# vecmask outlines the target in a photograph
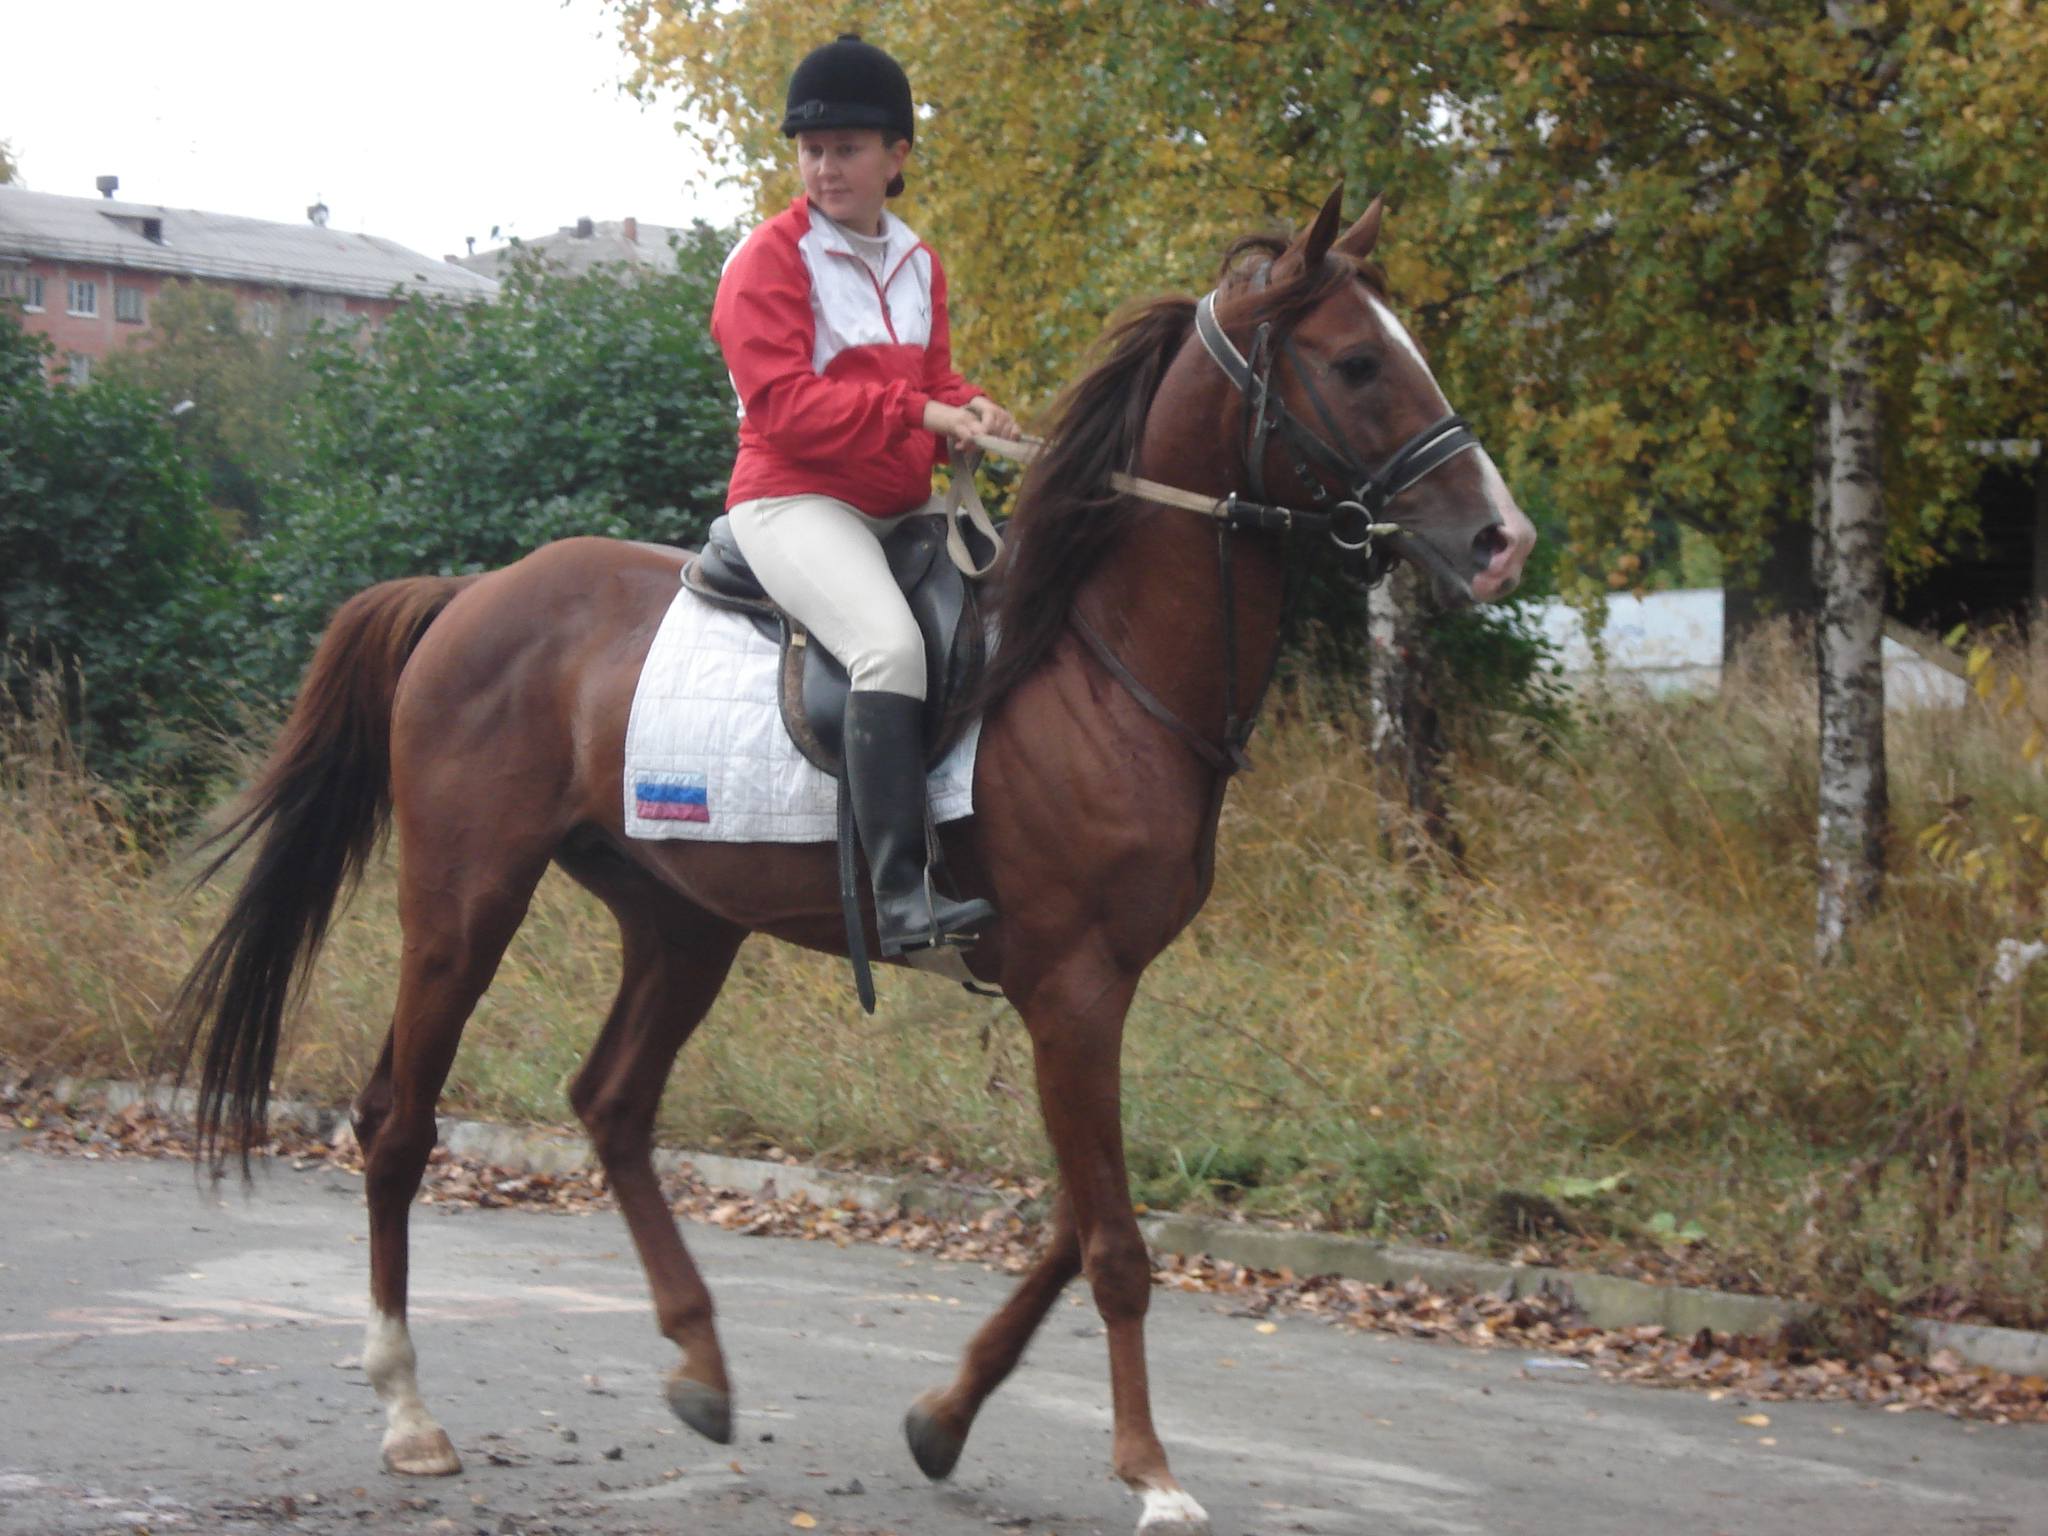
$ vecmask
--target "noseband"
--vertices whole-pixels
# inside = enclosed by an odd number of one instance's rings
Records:
[[[1313,383],[1291,338],[1282,333],[1276,344],[1272,321],[1261,323],[1253,335],[1250,358],[1238,350],[1215,316],[1217,292],[1213,290],[1196,305],[1195,328],[1204,348],[1244,398],[1247,406],[1242,456],[1247,485],[1261,510],[1288,511],[1285,526],[1324,530],[1335,545],[1363,567],[1367,580],[1378,580],[1389,563],[1373,549],[1373,535],[1391,502],[1442,465],[1481,444],[1463,417],[1451,412],[1408,438],[1376,472],[1364,466]],[[1325,475],[1334,475],[1348,494],[1327,510],[1303,511],[1272,507],[1265,485],[1265,460],[1276,436],[1288,445],[1293,471],[1319,509],[1332,497]],[[1271,377],[1277,353],[1282,351],[1325,430],[1338,439],[1338,447],[1299,418],[1273,393]],[[1253,281],[1262,288],[1269,272],[1263,267]],[[1410,546],[1428,550],[1427,541],[1410,537]],[[1270,519],[1255,519],[1258,526],[1271,526]]]
[[[1376,471],[1364,465],[1313,383],[1290,336],[1276,333],[1270,320],[1256,327],[1249,359],[1228,337],[1215,315],[1216,289],[1197,302],[1194,325],[1203,346],[1247,403],[1242,469],[1252,498],[1232,494],[1208,506],[1170,488],[1126,476],[1112,477],[1120,489],[1171,505],[1191,506],[1217,518],[1224,657],[1224,738],[1220,746],[1189,726],[1130,670],[1077,607],[1070,609],[1069,623],[1099,662],[1154,719],[1164,724],[1218,774],[1218,786],[1250,764],[1246,748],[1280,660],[1278,650],[1247,711],[1239,712],[1231,534],[1242,529],[1323,532],[1341,552],[1345,570],[1372,585],[1385,575],[1392,557],[1374,546],[1378,534],[1403,537],[1402,551],[1457,576],[1430,542],[1383,518],[1392,501],[1447,462],[1481,445],[1463,417],[1451,412],[1409,438]],[[1314,509],[1300,509],[1268,501],[1263,464],[1276,437],[1285,440],[1296,479],[1307,487]],[[1316,415],[1337,446],[1305,423],[1273,393],[1272,375],[1278,351],[1284,355]],[[1252,277],[1255,291],[1267,285],[1270,264]],[[1330,475],[1346,493],[1332,507]]]

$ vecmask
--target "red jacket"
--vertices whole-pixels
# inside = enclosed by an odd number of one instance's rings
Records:
[[[784,212],[755,229],[728,258],[714,302],[711,331],[724,356],[741,404],[739,445],[726,505],[769,496],[817,493],[835,497],[879,518],[913,510],[929,500],[933,467],[945,459],[945,440],[921,426],[927,400],[962,406],[980,393],[952,369],[944,274],[935,253],[891,213],[882,215],[888,243],[881,281],[829,220],[811,218],[806,199],[798,198]]]

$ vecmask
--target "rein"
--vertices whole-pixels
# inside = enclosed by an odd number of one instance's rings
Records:
[[[1236,528],[1276,531],[1328,532],[1339,547],[1348,550],[1368,549],[1370,540],[1404,532],[1397,522],[1369,522],[1353,528],[1339,513],[1300,509],[1248,499],[1233,492],[1220,499],[1119,471],[1109,476],[1111,488],[1165,506],[1214,518]],[[978,435],[973,440],[978,449],[1028,465],[1044,450],[1043,438],[1007,439]],[[977,462],[969,455],[965,460],[968,484],[956,497],[949,492],[948,510],[964,505],[971,520],[980,503],[970,481]],[[961,485],[960,464],[955,462],[955,487]],[[1361,535],[1361,539],[1346,541],[1349,534]]]
[[[1216,520],[1223,615],[1225,731],[1220,747],[1184,722],[1122,662],[1076,606],[1067,621],[1097,660],[1149,715],[1171,730],[1202,762],[1224,778],[1251,767],[1247,747],[1279,664],[1278,650],[1247,712],[1240,716],[1236,702],[1237,659],[1231,534],[1241,530],[1322,533],[1376,585],[1391,564],[1376,551],[1375,540],[1399,538],[1434,565],[1442,558],[1398,522],[1383,520],[1388,504],[1444,464],[1481,445],[1463,417],[1451,412],[1413,435],[1375,472],[1361,463],[1311,380],[1290,337],[1281,335],[1278,344],[1326,431],[1343,445],[1336,447],[1274,396],[1271,381],[1276,349],[1270,320],[1256,329],[1249,358],[1232,342],[1215,316],[1216,290],[1197,303],[1194,328],[1206,351],[1245,400],[1248,408],[1243,460],[1253,499],[1231,492],[1220,499],[1118,471],[1109,476],[1113,490]],[[1044,449],[1043,439],[975,436],[973,450],[955,450],[947,502],[948,548],[956,564],[973,579],[988,574],[1001,550],[1001,540],[983,508],[973,477],[983,451],[1029,464]],[[1317,506],[1304,509],[1270,501],[1265,488],[1264,461],[1276,435],[1291,449],[1291,467]],[[992,552],[986,562],[974,561],[959,530],[962,519],[974,526]],[[1349,493],[1326,510],[1331,488],[1309,465],[1310,458],[1337,477]],[[1298,590],[1291,582],[1282,613],[1291,612]]]

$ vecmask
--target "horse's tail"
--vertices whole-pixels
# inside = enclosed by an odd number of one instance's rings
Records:
[[[251,869],[223,924],[196,962],[169,1008],[170,1038],[185,1034],[180,1082],[207,1031],[198,1102],[199,1145],[218,1173],[230,1128],[246,1173],[250,1150],[265,1138],[270,1083],[283,1016],[297,1002],[337,904],[354,886],[389,821],[390,714],[400,675],[426,630],[472,577],[427,577],[386,582],[362,591],[341,606],[323,634],[289,718],[256,780],[224,823],[200,847],[219,849],[192,883],[205,884],[253,840],[257,844]]]

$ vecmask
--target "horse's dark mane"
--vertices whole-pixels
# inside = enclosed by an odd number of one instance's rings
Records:
[[[1064,627],[1075,591],[1145,506],[1110,487],[1110,474],[1130,467],[1151,402],[1166,369],[1192,329],[1195,303],[1189,298],[1168,295],[1120,311],[1103,335],[1103,359],[1062,393],[1052,408],[1046,448],[1025,472],[1006,531],[1007,547],[994,604],[999,639],[979,695],[982,708],[1005,693],[1044,660]]]
[[[971,708],[986,709],[1041,664],[1066,626],[1071,605],[1080,586],[1150,505],[1112,489],[1109,476],[1131,468],[1158,385],[1193,328],[1195,299],[1169,295],[1129,306],[1111,320],[1098,347],[1102,359],[1061,394],[1051,408],[1046,448],[1028,469],[1017,493],[993,600],[999,636],[995,655]],[[1340,284],[1362,274],[1375,290],[1385,291],[1376,269],[1333,255],[1317,266],[1231,303],[1232,319],[1271,320],[1279,330],[1299,319]],[[1272,264],[1288,247],[1285,237],[1253,233],[1232,243],[1220,264],[1219,281],[1227,283],[1239,268]]]

